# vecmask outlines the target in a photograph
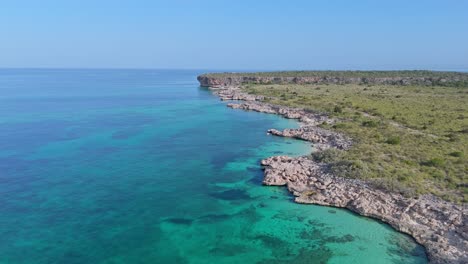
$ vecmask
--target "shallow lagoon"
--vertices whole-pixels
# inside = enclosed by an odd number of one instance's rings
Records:
[[[277,116],[229,109],[206,89],[198,87],[196,80],[197,71],[103,70],[0,70],[0,226],[0,263],[427,263],[423,249],[407,237],[376,221],[361,217],[344,210],[318,206],[294,204],[284,188],[262,186],[259,160],[272,155],[301,155],[309,153],[311,148],[306,142],[267,136],[266,129],[298,126],[295,121],[283,119]]]

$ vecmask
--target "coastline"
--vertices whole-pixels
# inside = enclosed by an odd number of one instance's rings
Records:
[[[424,246],[430,263],[466,263],[468,259],[467,252],[468,244],[467,209],[462,205],[458,205],[444,201],[431,195],[427,195],[416,198],[407,198],[402,195],[379,189],[361,180],[335,177],[327,169],[326,164],[316,162],[304,157],[293,158],[285,156],[276,156],[265,159],[261,162],[265,170],[263,184],[267,185],[286,186],[295,197],[295,202],[345,208],[361,215],[377,219],[388,224],[398,231],[410,235],[420,244]],[[318,152],[330,148],[335,148],[345,150],[352,146],[352,140],[338,133],[317,127],[322,122],[332,123],[336,121],[321,113],[315,113],[301,109],[285,107],[262,102],[263,97],[244,93],[235,84],[219,82],[207,77],[199,78],[201,86],[209,87],[222,100],[239,100],[245,102],[226,104],[231,108],[281,115],[286,118],[297,119],[301,122],[301,127],[297,129],[286,129],[282,131],[274,129],[267,130],[269,134],[300,139],[314,143],[314,147]]]

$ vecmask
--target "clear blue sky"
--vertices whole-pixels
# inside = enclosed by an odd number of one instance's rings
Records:
[[[0,0],[0,67],[68,67],[91,68],[175,68],[269,70],[280,69],[468,69],[468,0],[383,0],[379,1],[349,0],[286,0],[179,1],[135,0],[122,1],[116,0]]]

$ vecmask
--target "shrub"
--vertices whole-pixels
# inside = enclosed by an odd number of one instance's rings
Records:
[[[378,127],[379,124],[377,124],[379,123],[373,120],[366,120],[368,121],[363,121],[362,124],[362,126],[369,127]]]
[[[417,193],[414,189],[407,186],[406,186],[396,179],[392,178],[380,178],[372,180],[372,185],[380,189],[388,191],[397,192],[398,192],[404,196],[409,198],[410,197],[417,197]]]
[[[360,161],[356,161],[342,160],[331,164],[330,169],[331,172],[335,175],[339,177],[358,178],[364,178],[366,170],[364,164]]]
[[[413,166],[417,165],[418,164],[414,161],[410,160],[403,160],[403,163],[408,165]]]
[[[345,128],[347,127],[345,123],[336,123],[338,124],[334,124],[333,127],[334,128],[336,129]]]
[[[464,156],[463,153],[464,152],[457,151],[449,153],[450,156],[455,157],[462,157]]]
[[[320,123],[318,126],[318,127],[323,128],[325,128],[326,129],[331,127],[330,124],[324,121],[325,122]]]
[[[387,138],[387,140],[385,142],[385,143],[393,145],[397,145],[400,144],[401,140],[400,137],[396,136],[394,136]]]
[[[460,141],[460,136],[454,133],[451,133],[446,136],[448,137],[450,142],[456,142]]]
[[[427,166],[436,167],[440,167],[444,165],[445,163],[446,162],[442,159],[438,158],[434,158],[432,159],[431,159],[427,161],[421,163],[422,165]]]
[[[333,111],[336,113],[342,113],[343,111],[342,107],[338,106],[335,106]]]
[[[312,153],[312,156],[315,161],[326,163],[330,163],[340,161],[343,157],[343,151],[334,148],[330,148],[319,152],[316,152]]]
[[[440,180],[445,179],[446,174],[442,171],[438,169],[434,169],[430,171],[429,170],[429,175],[430,175],[434,178]]]

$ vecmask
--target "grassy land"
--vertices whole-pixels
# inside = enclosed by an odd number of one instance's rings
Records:
[[[428,71],[422,70],[407,70],[403,71],[290,71],[268,72],[237,73],[212,73],[204,74],[204,76],[211,77],[287,77],[331,77],[354,78],[374,78],[397,77],[413,77],[436,78],[446,78],[451,79],[456,78],[461,80],[468,81],[468,73],[454,72]]]
[[[339,119],[338,123],[332,126],[323,124],[324,127],[342,132],[352,137],[355,143],[351,149],[344,152],[330,151],[314,157],[331,163],[331,169],[341,176],[362,178],[388,189],[412,196],[424,193],[431,193],[451,201],[468,202],[468,87],[406,86],[333,85],[261,85],[247,84],[242,88],[249,93],[269,96],[268,101],[275,104],[306,108],[325,112]]]

